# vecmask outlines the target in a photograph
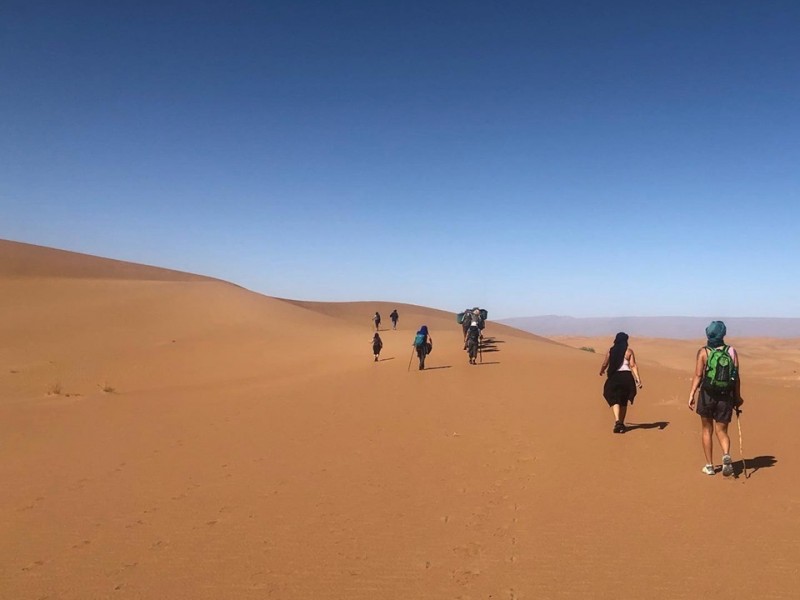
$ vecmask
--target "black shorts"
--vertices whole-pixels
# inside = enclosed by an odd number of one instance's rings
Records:
[[[609,375],[604,386],[603,393],[605,399],[610,406],[617,404],[621,406],[626,406],[629,401],[632,404],[637,392],[637,389],[633,375],[631,371],[617,371]]]
[[[703,417],[712,419],[716,422],[723,423],[731,423],[734,404],[733,394],[725,394],[713,393],[701,388],[698,397],[696,409],[697,414]]]

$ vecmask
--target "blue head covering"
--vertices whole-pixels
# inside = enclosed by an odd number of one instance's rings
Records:
[[[705,330],[707,338],[707,345],[713,348],[724,345],[724,337],[727,331],[724,322],[720,321],[712,321]]]
[[[426,325],[422,325],[418,333],[428,336],[428,329]]]

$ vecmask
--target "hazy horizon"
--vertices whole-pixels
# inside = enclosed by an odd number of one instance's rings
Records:
[[[723,320],[726,324],[728,337],[759,337],[792,338],[800,337],[800,318],[710,316],[702,317],[695,316],[611,317],[588,318],[548,315],[541,316],[519,317],[500,319],[501,323],[544,336],[612,336],[621,330],[634,336],[680,339],[703,339],[705,327],[713,320]]]

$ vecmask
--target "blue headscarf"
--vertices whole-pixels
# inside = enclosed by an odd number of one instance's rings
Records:
[[[726,327],[723,321],[712,321],[705,330],[707,338],[707,346],[714,348],[724,345],[724,337],[726,334]]]
[[[426,325],[423,325],[418,332],[419,333],[426,336],[428,335],[428,329]]]

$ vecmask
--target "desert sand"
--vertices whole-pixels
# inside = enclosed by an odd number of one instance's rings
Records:
[[[454,313],[388,302],[318,303],[269,298],[219,280],[0,240],[0,597],[11,599],[218,599],[222,598],[337,599],[795,598],[800,584],[800,437],[797,433],[800,357],[797,341],[730,339],[740,349],[743,363],[743,443],[750,478],[743,477],[736,426],[731,426],[736,477],[703,476],[698,417],[686,408],[686,399],[697,342],[633,339],[645,387],[628,413],[629,432],[614,436],[598,370],[609,339],[545,339],[488,321],[482,365],[469,366]],[[425,322],[435,343],[425,371],[408,368],[414,331]],[[372,315],[378,309],[384,318],[381,362],[371,359]],[[396,307],[401,317],[394,332],[387,315]]]

